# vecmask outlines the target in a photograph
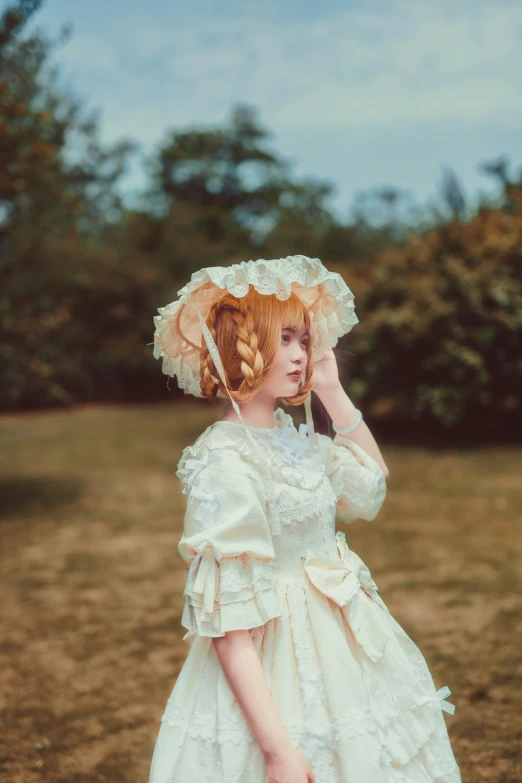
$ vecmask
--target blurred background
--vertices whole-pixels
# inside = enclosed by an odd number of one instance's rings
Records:
[[[0,426],[1,568],[3,613],[0,772],[12,783],[146,780],[159,719],[186,652],[180,625],[184,569],[176,547],[183,523],[183,499],[175,473],[179,455],[221,411],[184,396],[152,356],[153,317],[201,267],[303,253],[340,273],[353,291],[359,323],[335,348],[345,389],[363,412],[390,469],[387,500],[374,526],[358,522],[348,530],[350,544],[368,564],[392,613],[422,649],[439,686],[449,684],[457,711],[446,720],[465,783],[522,781],[520,700],[522,632],[521,567],[522,459],[522,5],[511,0],[437,0],[427,5],[406,0],[338,2],[226,0],[218,7],[205,0],[175,6],[165,0],[69,3],[64,0],[0,2]],[[318,428],[329,432],[330,421],[316,405]]]

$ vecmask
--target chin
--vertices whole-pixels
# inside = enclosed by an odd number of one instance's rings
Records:
[[[287,398],[290,398],[295,396],[299,394],[301,389],[300,385],[296,383],[290,383],[287,390],[280,396]]]

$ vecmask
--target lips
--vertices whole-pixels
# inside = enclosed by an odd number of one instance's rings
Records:
[[[302,376],[302,371],[300,370],[298,370],[288,374],[289,377],[292,378],[296,380],[300,380]]]

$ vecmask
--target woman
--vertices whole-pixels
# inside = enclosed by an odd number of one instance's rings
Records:
[[[385,498],[388,470],[372,434],[340,384],[332,346],[358,322],[351,292],[339,275],[329,272],[318,259],[297,256],[203,269],[156,318],[154,356],[163,359],[163,373],[175,376],[185,392],[212,399],[217,396],[229,400],[223,418],[207,428],[193,445],[184,451],[177,470],[188,501],[179,551],[188,566],[182,622],[190,649],[163,714],[151,767],[150,783],[433,783],[460,783],[460,775],[449,741],[442,710],[454,713],[455,707],[444,700],[448,687],[437,690],[421,651],[390,614],[366,565],[349,547],[343,532],[335,532],[335,517],[346,523],[375,518]],[[310,404],[312,388],[331,416],[335,439],[314,432]],[[289,405],[305,404],[308,425],[296,429],[290,416],[277,406],[279,401]]]

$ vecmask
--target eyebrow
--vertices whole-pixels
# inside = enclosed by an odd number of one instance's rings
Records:
[[[291,331],[289,332],[296,333],[297,331],[298,330],[294,327],[284,327],[283,326],[282,331]],[[309,336],[309,334],[308,330],[305,330],[304,334],[303,332],[303,336]]]

